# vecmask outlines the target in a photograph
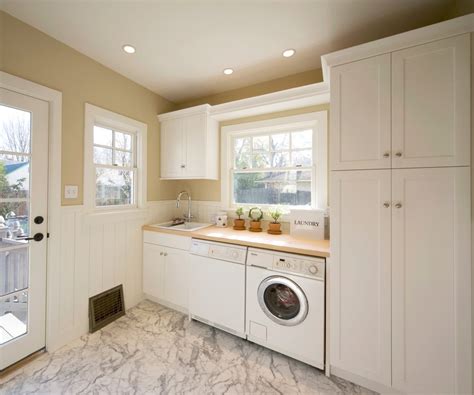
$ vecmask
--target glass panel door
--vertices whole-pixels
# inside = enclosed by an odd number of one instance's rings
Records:
[[[45,298],[46,276],[47,194],[48,123],[48,103],[0,88],[0,371],[12,364],[43,347],[45,343]]]

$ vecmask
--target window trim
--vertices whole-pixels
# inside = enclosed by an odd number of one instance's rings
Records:
[[[327,192],[328,188],[327,181],[327,158],[328,110],[313,112],[284,117],[274,118],[266,120],[223,126],[221,129],[221,206],[227,210],[232,210],[239,206],[232,203],[232,183],[233,151],[232,143],[233,137],[259,133],[263,134],[268,133],[284,132],[296,128],[309,128],[313,129],[313,142],[312,147],[313,153],[312,174],[314,181],[312,184],[312,200],[311,207],[301,206],[294,206],[293,209],[322,209],[326,211],[328,199]],[[264,205],[260,204],[259,207],[266,209],[272,205]],[[251,207],[247,204],[242,206],[245,208]]]
[[[146,207],[147,186],[147,125],[141,122],[99,107],[86,103],[85,108],[84,158],[84,206],[88,212],[105,213],[131,211],[138,209],[142,209]],[[129,133],[135,135],[137,176],[135,189],[136,193],[136,199],[135,204],[129,205],[96,206],[95,201],[95,187],[96,183],[95,168],[93,161],[93,154],[94,144],[93,137],[95,125]]]

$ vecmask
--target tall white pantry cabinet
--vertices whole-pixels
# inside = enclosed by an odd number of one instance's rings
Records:
[[[331,255],[328,266],[329,286],[329,368],[331,372],[381,392],[424,393],[472,393],[471,264],[471,33],[474,23],[471,13],[471,24],[447,22],[414,31],[326,56],[326,72],[330,73],[331,106],[330,123],[330,161]]]

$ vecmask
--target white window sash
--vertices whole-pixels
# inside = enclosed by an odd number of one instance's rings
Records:
[[[238,206],[250,207],[250,204],[234,204],[233,199],[234,174],[241,173],[270,172],[295,170],[302,171],[312,171],[311,186],[311,208],[327,209],[327,111],[318,111],[294,116],[277,118],[263,121],[232,125],[222,127],[221,132],[221,206],[228,209],[234,209]],[[276,168],[261,168],[235,169],[234,144],[235,138],[250,136],[268,135],[301,131],[306,129],[313,129],[312,152],[312,166]],[[273,206],[272,204],[257,204],[262,208]],[[288,206],[288,208],[308,208],[308,206]],[[281,151],[301,151],[306,149],[297,149],[291,150],[291,144],[289,149]]]
[[[135,208],[140,209],[145,208],[146,204],[147,183],[147,164],[146,160],[147,144],[147,125],[143,123],[90,104],[86,103],[85,108],[85,119],[84,170],[84,206],[88,212],[117,211],[129,210]],[[133,184],[132,193],[133,204],[122,205],[96,206],[96,168],[108,168],[118,170],[132,171],[134,180]],[[94,126],[98,126],[110,129],[116,132],[130,134],[132,137],[132,144],[131,151],[114,147],[114,141],[112,141],[112,146],[105,146],[94,144],[93,140]],[[113,151],[130,152],[132,156],[132,162],[133,166],[129,167],[95,164],[93,160],[93,152],[94,146],[112,149]]]

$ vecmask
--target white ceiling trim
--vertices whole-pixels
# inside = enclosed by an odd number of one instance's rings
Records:
[[[288,110],[329,103],[329,84],[322,82],[276,92],[263,95],[216,105],[211,107],[211,117],[219,121],[224,121]]]

